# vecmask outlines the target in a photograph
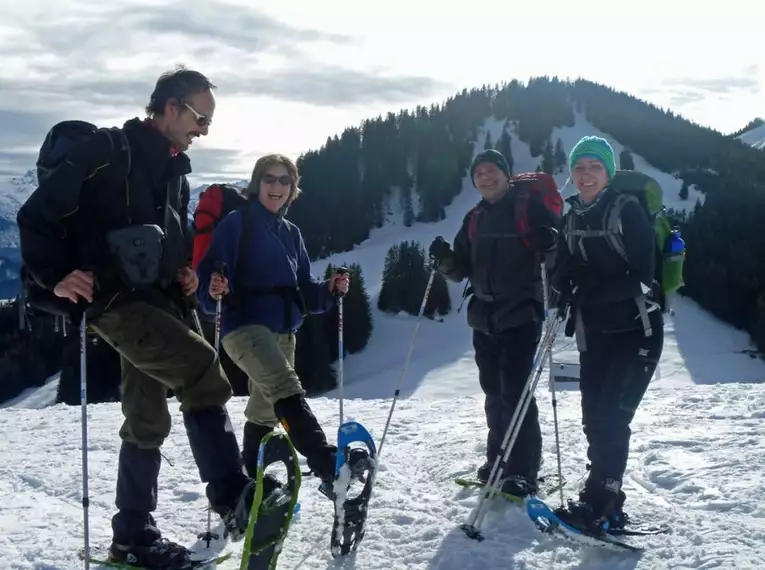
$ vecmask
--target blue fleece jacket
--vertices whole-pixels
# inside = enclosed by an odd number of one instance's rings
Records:
[[[250,223],[254,224],[250,232],[251,242],[244,247],[247,258],[241,260],[242,275],[237,275],[237,262],[243,226],[242,211],[235,211],[226,216],[215,229],[208,251],[198,267],[199,286],[196,295],[204,313],[215,314],[217,301],[208,294],[209,284],[217,263],[224,262],[231,293],[236,292],[237,285],[245,289],[233,304],[231,294],[224,297],[221,322],[221,337],[241,327],[254,324],[264,325],[273,332],[283,334],[296,331],[302,323],[301,309],[296,299],[274,292],[262,292],[274,288],[298,288],[309,313],[316,314],[328,311],[334,304],[334,298],[329,290],[328,283],[312,277],[309,259],[301,233],[298,227],[280,215],[269,212],[256,200],[251,200],[247,205]]]

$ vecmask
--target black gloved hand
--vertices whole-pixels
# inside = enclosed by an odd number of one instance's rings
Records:
[[[429,256],[438,261],[442,261],[444,258],[448,257],[451,253],[451,248],[449,244],[442,236],[439,236],[434,239],[429,248]]]
[[[558,230],[553,227],[544,227],[544,226],[536,229],[528,234],[528,242],[532,249],[539,251],[548,251],[556,245],[558,237]]]
[[[557,309],[557,319],[560,321],[564,321],[568,318],[572,297],[569,286],[562,291],[557,291],[555,288],[551,288],[553,293],[551,301],[551,305]]]

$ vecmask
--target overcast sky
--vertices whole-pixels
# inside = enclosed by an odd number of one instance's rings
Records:
[[[257,157],[278,150],[295,158],[302,152],[320,146],[329,137],[370,116],[439,101],[466,87],[537,75],[580,76],[627,91],[726,133],[738,129],[756,116],[765,116],[765,47],[759,34],[747,32],[756,21],[762,22],[762,8],[753,0],[730,0],[707,3],[683,0],[580,3],[537,0],[533,2],[413,0],[366,2],[346,0],[190,0],[175,3],[158,0],[8,0],[0,20],[0,180],[30,169],[49,126],[62,119],[80,118],[105,124],[120,124],[133,116],[140,116],[159,74],[179,63],[204,71],[217,85],[218,106],[210,135],[192,146],[193,182],[248,176]]]

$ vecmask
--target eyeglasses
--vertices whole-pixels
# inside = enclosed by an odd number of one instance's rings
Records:
[[[272,174],[266,174],[262,177],[262,181],[268,184],[273,184],[278,181],[280,185],[285,186],[292,186],[292,178],[287,175],[283,175],[278,177]]]
[[[211,118],[207,117],[207,116],[200,113],[193,108],[188,103],[184,102],[184,106],[193,113],[196,119],[198,126],[203,127],[209,127],[211,124]]]

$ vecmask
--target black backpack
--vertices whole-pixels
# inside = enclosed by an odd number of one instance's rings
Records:
[[[67,120],[55,124],[48,132],[40,148],[36,165],[38,185],[46,181],[59,166],[63,164],[74,148],[103,132],[112,149],[120,154],[119,160],[126,165],[126,177],[131,171],[131,151],[129,142],[123,130],[117,127],[101,128],[89,122],[78,120]],[[20,325],[24,324],[26,320],[25,314],[28,306],[53,315],[62,316],[70,315],[74,307],[68,300],[58,298],[51,292],[40,287],[27,270],[22,258],[20,273],[20,291],[19,295]]]
[[[74,148],[102,131],[109,140],[112,150],[118,150],[125,155],[128,175],[131,167],[131,152],[128,140],[123,130],[117,127],[105,128],[100,128],[95,125],[85,121],[75,120],[61,121],[53,126],[48,133],[40,149],[36,165],[37,170],[38,184],[40,184],[45,180],[63,163]]]

